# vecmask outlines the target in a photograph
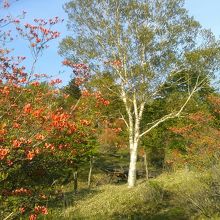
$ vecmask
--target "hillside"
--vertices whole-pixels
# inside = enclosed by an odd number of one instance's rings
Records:
[[[170,174],[163,174],[154,179],[147,181],[143,180],[139,180],[136,187],[130,190],[125,184],[121,185],[115,185],[111,184],[95,187],[89,190],[82,187],[77,194],[70,193],[67,188],[65,199],[59,207],[54,207],[45,219],[139,219],[166,220],[203,219],[218,219],[219,205],[220,200],[216,195],[220,192],[220,188],[216,183],[220,178],[219,173],[210,171],[209,173],[197,173],[183,170]],[[67,208],[63,207],[66,202]]]

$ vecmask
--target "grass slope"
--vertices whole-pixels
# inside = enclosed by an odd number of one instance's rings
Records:
[[[186,171],[181,171],[171,174],[163,174],[153,180],[147,181],[138,181],[137,186],[131,190],[125,185],[106,185],[88,190],[83,190],[79,191],[78,195],[69,194],[69,198],[72,199],[70,206],[64,209],[53,209],[51,214],[46,217],[46,219],[118,219],[128,219],[173,220],[196,219],[219,219],[218,214],[220,200],[213,199],[213,190],[211,186],[214,182],[214,178],[210,174],[205,174]],[[216,190],[220,192],[220,188]]]

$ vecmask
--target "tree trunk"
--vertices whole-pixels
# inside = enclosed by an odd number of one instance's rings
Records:
[[[138,142],[133,142],[135,143],[130,143],[131,147],[130,145],[130,161],[128,177],[128,187],[130,188],[135,186],[136,182],[136,172],[137,156],[137,152]]]
[[[147,160],[147,156],[146,151],[144,151],[144,155],[143,156],[144,160],[144,164],[146,175],[146,180],[150,179],[149,178],[148,164]]]
[[[88,178],[88,187],[90,188],[91,183],[91,179],[93,164],[93,157],[91,157],[90,160],[90,166]]]
[[[76,195],[78,188],[78,174],[77,169],[76,169],[73,174],[74,184],[74,192]]]

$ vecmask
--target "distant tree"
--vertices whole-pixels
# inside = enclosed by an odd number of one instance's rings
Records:
[[[207,82],[206,87],[196,93],[186,107],[181,117],[172,119],[167,122],[156,128],[152,131],[142,138],[141,145],[149,155],[148,158],[149,163],[159,168],[166,167],[167,161],[170,162],[170,153],[171,153],[177,150],[181,152],[185,152],[185,148],[187,147],[189,140],[185,134],[185,136],[177,135],[170,131],[170,127],[183,127],[188,125],[194,122],[189,119],[189,115],[197,113],[199,110],[208,115],[213,113],[213,110],[210,109],[210,102],[207,97],[213,95],[215,90],[213,86]],[[184,98],[186,93],[187,95],[188,84],[184,78],[184,74],[179,74],[169,80],[161,91],[160,95],[150,104],[147,105],[143,114],[142,125],[147,124],[159,118],[168,113],[176,105],[180,105]],[[177,86],[177,81],[179,82],[179,86]],[[174,103],[173,100],[177,100]]]
[[[169,143],[172,148],[168,159],[171,164],[175,167],[182,166],[192,167],[202,169],[206,169],[215,165],[219,163],[220,154],[219,121],[220,98],[218,93],[211,93],[203,97],[203,104],[200,109],[189,114],[179,123],[175,122],[168,128],[171,134],[167,133],[169,139]]]
[[[63,88],[65,89],[63,89],[65,93],[69,95],[74,99],[78,100],[79,99],[81,95],[81,91],[79,87],[79,86],[76,85],[74,77],[73,80],[72,78],[68,85]]]

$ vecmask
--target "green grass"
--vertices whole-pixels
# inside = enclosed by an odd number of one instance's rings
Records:
[[[86,189],[84,185],[76,196],[75,194],[66,191],[66,199],[68,202],[68,207],[64,207],[61,201],[60,206],[57,204],[52,204],[55,206],[51,210],[49,215],[45,219],[99,219],[132,219],[137,220],[141,219],[158,220],[173,220],[196,219],[218,219],[218,206],[214,207],[217,201],[212,200],[213,198],[212,190],[210,186],[213,184],[211,174],[185,171],[179,171],[171,174],[163,174],[156,178],[147,182],[143,180],[139,180],[135,188],[129,189],[126,184],[120,185],[110,185],[110,184],[90,189]]]

